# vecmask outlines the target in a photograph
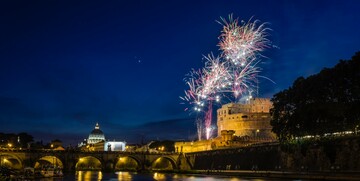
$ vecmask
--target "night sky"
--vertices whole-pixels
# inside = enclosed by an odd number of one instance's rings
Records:
[[[193,68],[201,68],[204,64],[202,56],[211,52],[218,54],[218,39],[222,26],[215,21],[232,13],[241,20],[247,20],[252,17],[268,23],[271,29],[269,38],[276,47],[271,48],[264,52],[261,75],[271,78],[276,84],[260,78],[260,97],[271,97],[275,93],[290,86],[297,77],[315,74],[325,67],[332,67],[341,59],[350,59],[355,52],[360,50],[360,0],[293,1],[289,0],[279,1],[270,0],[252,1],[230,0],[212,1],[208,0],[200,1],[189,0],[159,1],[57,1],[53,0],[31,1],[4,0],[0,2],[0,132],[7,133],[26,132],[33,135],[35,139],[47,141],[60,138],[65,144],[75,144],[86,138],[98,121],[107,139],[124,140],[131,143],[154,139],[192,139],[195,135],[194,115],[184,111],[185,106],[180,104],[179,96],[183,96],[186,87],[183,77]]]

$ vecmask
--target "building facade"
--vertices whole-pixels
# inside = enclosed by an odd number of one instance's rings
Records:
[[[209,140],[186,142],[175,142],[175,152],[194,152],[218,149],[222,149],[236,147],[242,147],[257,143],[271,142],[276,141],[276,137],[272,131],[272,127],[270,124],[271,117],[270,116],[270,110],[272,106],[270,99],[266,98],[252,98],[246,104],[236,103],[231,103],[223,105],[220,109],[217,110],[217,122],[218,136]]]
[[[84,139],[84,141],[78,144],[78,148],[79,147],[84,151],[125,151],[126,147],[126,142],[124,141],[114,141],[116,140],[111,141],[107,141],[105,140],[105,136],[102,130],[100,130],[100,127],[98,123],[96,123],[95,127],[91,132],[88,137],[88,139]]]
[[[105,141],[105,136],[103,132],[101,131],[98,123],[97,122],[95,127],[94,130],[91,131],[87,140],[87,144],[95,144],[101,142],[101,141]]]
[[[253,138],[273,139],[275,135],[272,132],[272,127],[270,124],[270,110],[272,106],[270,99],[264,98],[251,98],[249,102],[245,104],[231,103],[223,105],[220,109],[217,110],[217,120],[218,136],[221,136],[221,131],[226,130],[235,130],[235,136],[247,136]]]
[[[106,141],[104,145],[104,151],[125,151],[126,147],[126,142],[124,141]]]

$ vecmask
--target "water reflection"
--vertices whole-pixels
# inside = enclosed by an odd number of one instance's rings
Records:
[[[196,175],[197,176],[193,175],[177,174],[173,174],[173,175],[170,180],[189,181],[220,181],[218,180],[224,181],[222,180],[229,181],[248,181],[248,180],[236,178],[226,177],[216,176],[218,177],[212,176]],[[259,181],[258,179],[257,181]],[[169,178],[168,179],[169,181]]]
[[[155,172],[153,175],[153,178],[158,181],[161,180],[166,180],[166,178],[165,174]]]
[[[115,172],[117,173],[114,173],[118,175],[117,179],[120,181],[132,181],[133,179],[132,180],[132,175],[128,172]]]
[[[77,171],[76,174],[77,180],[80,181],[91,181],[98,180],[98,181],[102,180],[103,176],[102,172],[100,171]]]
[[[207,175],[192,175],[182,174],[160,173],[146,173],[126,172],[104,173],[100,171],[78,171],[74,174],[67,174],[62,178],[46,178],[36,179],[36,181],[75,181],[73,180],[82,181],[98,181],[102,180],[107,181],[155,181],[153,180],[160,181],[218,181],[280,181],[278,180],[287,181],[296,181],[291,179],[278,179],[262,178],[230,177],[218,175],[219,176]],[[298,181],[300,180],[295,180]]]

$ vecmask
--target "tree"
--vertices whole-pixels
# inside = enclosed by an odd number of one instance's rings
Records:
[[[174,141],[166,140],[162,141],[154,141],[149,147],[153,149],[156,149],[160,151],[173,152],[175,151],[174,145]]]
[[[33,142],[33,136],[32,136],[28,134],[23,132],[23,133],[16,134],[12,133],[7,133],[9,134],[4,133],[0,133],[0,146],[3,147],[7,147],[8,144],[11,144],[16,147],[26,148],[29,145],[27,144]]]
[[[28,147],[28,144],[32,143],[34,141],[33,136],[23,132],[21,133],[19,133],[18,136],[20,140],[20,144],[22,148],[24,148]]]
[[[323,135],[327,133],[342,131],[352,130],[360,124],[360,112],[358,108],[360,107],[360,51],[348,61],[340,60],[338,64],[332,68],[325,68],[319,73],[306,78],[300,77],[294,81],[292,86],[274,95],[272,99],[273,107],[270,112],[272,117],[271,123],[273,130],[278,136],[280,140],[287,140],[296,136],[313,135]]]

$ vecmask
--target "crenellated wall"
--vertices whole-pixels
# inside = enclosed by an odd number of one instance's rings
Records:
[[[272,128],[270,124],[270,115],[269,111],[272,106],[270,99],[264,98],[251,98],[247,104],[234,103],[230,103],[223,105],[217,111],[217,120],[218,136],[221,136],[221,131],[226,130],[234,130],[236,136],[240,136],[261,137],[266,138],[275,139],[275,134],[271,130]]]

